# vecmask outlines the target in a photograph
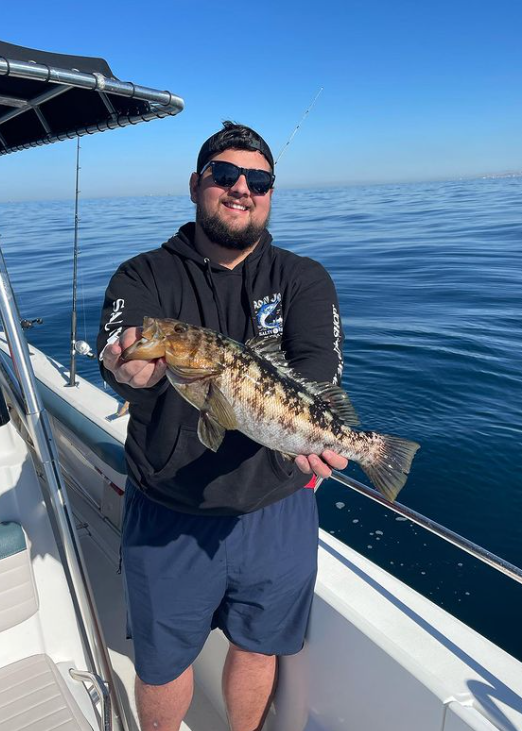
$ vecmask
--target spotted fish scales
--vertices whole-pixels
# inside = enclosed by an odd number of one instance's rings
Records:
[[[210,329],[189,325],[176,320],[145,318],[141,339],[124,352],[123,358],[148,360],[164,357],[167,363],[167,376],[180,395],[199,410],[198,435],[202,443],[214,451],[218,450],[227,429],[237,429],[255,441],[290,458],[300,454],[320,454],[329,448],[359,464],[376,487],[389,499],[393,500],[406,481],[418,444],[398,437],[353,429],[358,420],[348,396],[341,388],[325,383],[321,384],[304,380],[289,367],[279,346],[279,338],[272,337],[256,338],[244,345]]]

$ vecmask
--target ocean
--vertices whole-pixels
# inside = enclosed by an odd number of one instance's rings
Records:
[[[522,177],[464,181],[276,191],[270,229],[278,245],[318,260],[328,269],[337,287],[345,335],[343,383],[361,419],[362,427],[410,438],[422,444],[399,502],[446,526],[516,565],[522,565],[522,216]],[[522,660],[522,637],[519,620],[522,609],[522,586],[382,507],[331,480],[324,483],[317,493],[322,527],[368,557]],[[28,331],[28,340],[60,361],[68,363],[74,216],[74,201],[0,203],[0,239],[23,318],[43,317],[44,323]],[[112,273],[124,259],[161,244],[195,213],[187,196],[80,200],[78,336],[94,346],[104,290]],[[101,386],[96,360],[78,358],[78,373]],[[349,465],[346,473],[367,482],[356,465]]]

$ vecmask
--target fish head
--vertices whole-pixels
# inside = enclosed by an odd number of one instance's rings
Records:
[[[142,338],[126,349],[122,355],[122,360],[149,360],[164,357],[170,369],[182,369],[184,373],[192,372],[196,374],[215,372],[219,355],[214,345],[211,331],[173,319],[160,319],[145,317],[143,323]]]
[[[165,336],[160,325],[161,321],[155,318],[145,317],[143,322],[141,338],[124,350],[121,356],[122,360],[126,361],[135,360],[152,360],[165,356]]]

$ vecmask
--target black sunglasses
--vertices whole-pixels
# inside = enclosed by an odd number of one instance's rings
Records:
[[[243,168],[229,162],[223,161],[210,161],[201,169],[200,176],[210,167],[212,172],[212,177],[215,184],[224,188],[232,187],[237,181],[241,175],[245,176],[248,187],[253,194],[260,195],[266,194],[273,186],[275,179],[275,175],[265,170]]]

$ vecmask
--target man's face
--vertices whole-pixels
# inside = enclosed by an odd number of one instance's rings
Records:
[[[234,185],[228,188],[219,187],[213,181],[211,167],[201,175],[193,174],[190,181],[191,199],[197,205],[196,219],[210,240],[226,248],[241,250],[251,247],[258,241],[268,221],[273,190],[263,195],[253,194],[249,189],[244,175],[240,176]],[[270,164],[261,153],[254,151],[228,149],[211,158],[216,161],[222,160],[244,168],[262,169],[271,172]]]

